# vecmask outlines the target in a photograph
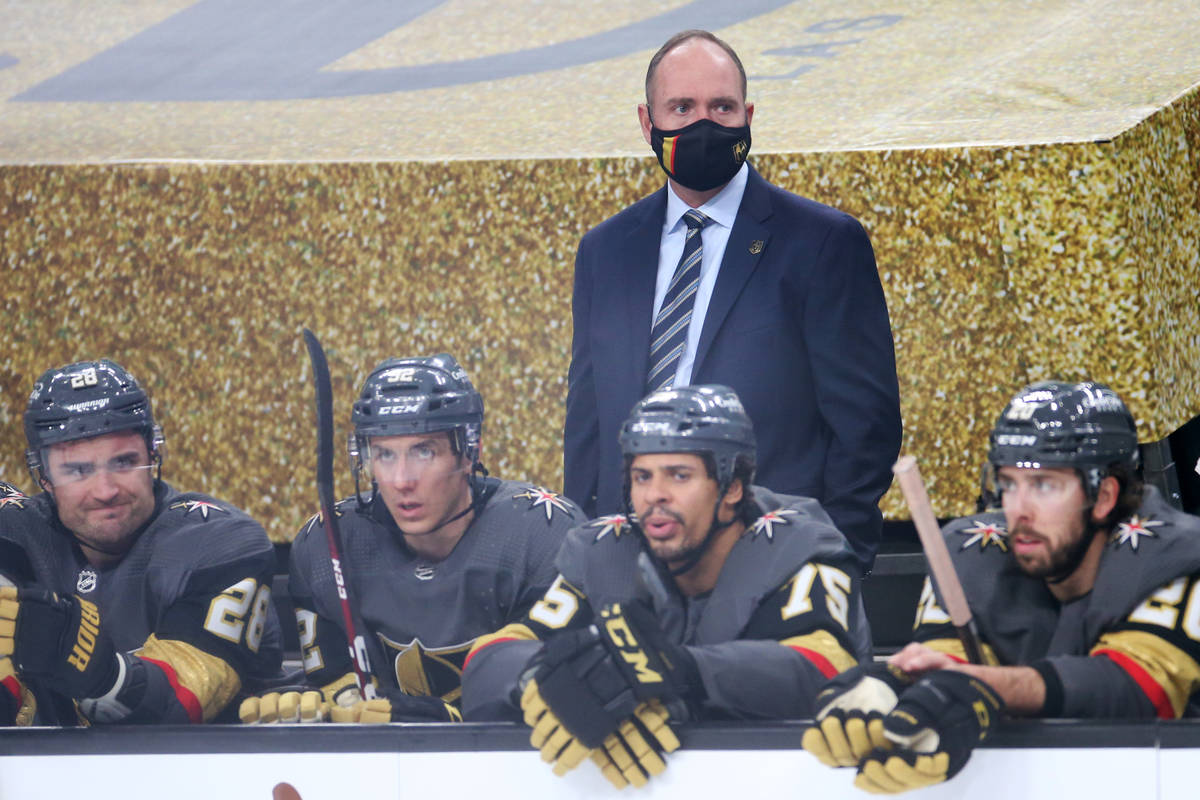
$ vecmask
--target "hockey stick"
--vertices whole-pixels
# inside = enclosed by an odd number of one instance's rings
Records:
[[[921,541],[935,586],[939,591],[969,661],[974,664],[983,664],[982,649],[972,615],[940,530],[914,457],[908,454],[898,459],[893,468]]]
[[[326,534],[333,572],[342,609],[349,649],[360,693],[365,698],[372,696],[365,646],[360,651],[348,585],[342,567],[340,536],[336,514],[333,469],[333,418],[331,382],[326,356],[320,343],[312,331],[304,328],[303,335],[312,366],[315,394],[318,439],[316,477],[322,523]]]

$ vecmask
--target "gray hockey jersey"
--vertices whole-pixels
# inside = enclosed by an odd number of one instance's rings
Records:
[[[127,554],[114,566],[98,568],[89,564],[70,532],[61,525],[48,494],[29,497],[11,491],[0,498],[0,576],[19,587],[40,587],[66,596],[77,595],[98,605],[103,628],[116,649],[154,665],[146,706],[127,719],[136,722],[197,722],[211,720],[225,708],[246,681],[277,675],[282,651],[281,629],[269,597],[275,555],[263,528],[239,509],[202,494],[180,492],[159,481],[155,488],[156,509]],[[162,688],[162,696],[153,700],[155,686]],[[37,698],[42,701],[63,705],[52,698]]]
[[[711,717],[782,718],[812,715],[812,698],[823,681],[871,655],[870,635],[861,600],[861,580],[852,550],[816,500],[775,494],[753,486],[754,498],[763,513],[730,550],[712,593],[687,599],[676,593],[664,604],[645,588],[652,579],[639,573],[638,554],[649,551],[636,524],[620,514],[599,518],[572,530],[557,560],[559,576],[541,601],[519,622],[477,642],[464,677],[464,711],[469,719],[519,718],[513,695],[521,670],[545,639],[556,632],[592,624],[594,610],[613,602],[646,601],[653,605],[668,637],[689,647],[697,662],[708,698],[703,713]]]
[[[951,521],[942,531],[990,661],[1004,665],[1031,665],[1045,658],[1062,684],[1048,686],[1048,716],[1157,716],[1171,718],[1183,715],[1193,694],[1200,690],[1200,593],[1193,597],[1200,572],[1200,519],[1169,507],[1154,488],[1147,485],[1140,509],[1110,532],[1092,592],[1065,604],[1058,603],[1043,579],[1025,576],[1010,553],[1004,514],[990,512]],[[964,654],[938,596],[927,577],[914,624],[914,639],[961,659]]]
[[[361,509],[354,497],[337,504],[343,555],[343,569],[369,658],[371,672],[381,686],[402,688],[407,694],[437,696],[453,704],[460,698],[462,665],[475,639],[521,617],[555,579],[553,560],[568,529],[578,522],[579,512],[569,499],[527,483],[486,479],[481,483],[484,503],[449,556],[440,562],[427,562],[411,551],[383,502],[374,500]],[[326,538],[318,517],[310,519],[292,545],[289,591],[295,604],[304,664],[310,683],[336,692],[353,667]]]

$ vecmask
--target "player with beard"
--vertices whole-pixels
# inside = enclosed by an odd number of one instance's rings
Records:
[[[40,493],[30,498],[0,483],[0,724],[193,723],[219,720],[246,685],[275,677],[281,660],[281,630],[269,598],[275,554],[263,528],[240,510],[206,495],[177,491],[160,478],[165,445],[145,391],[127,370],[110,360],[85,361],[46,371],[34,385],[24,417],[27,465]]]
[[[811,716],[815,692],[829,678],[870,656],[870,640],[860,598],[860,579],[855,554],[816,500],[776,494],[751,484],[755,466],[755,432],[735,393],[722,385],[662,389],[639,402],[620,431],[627,513],[602,517],[572,530],[557,559],[558,579],[523,619],[476,641],[464,673],[464,708],[468,719],[519,719],[533,727],[531,741],[561,775],[589,756],[615,786],[640,785],[665,768],[664,755],[679,746],[667,723],[700,717],[762,719]]]
[[[311,689],[275,692],[242,703],[243,722],[368,722],[460,720],[461,668],[475,639],[523,616],[555,579],[553,559],[568,529],[578,522],[578,510],[568,499],[531,484],[489,478],[480,461],[484,401],[454,357],[443,354],[426,358],[389,359],[375,367],[365,381],[351,413],[354,427],[350,457],[357,493],[336,505],[341,536],[342,566],[372,682],[367,699],[360,694],[348,647],[336,573],[332,568],[328,543],[318,515],[305,524],[292,545],[288,590],[295,606],[304,668]],[[364,479],[371,489],[364,495],[359,488]]]
[[[1195,714],[1200,673],[1200,520],[1172,508],[1139,476],[1136,426],[1128,408],[1112,390],[1102,384],[1041,382],[1021,390],[1004,409],[990,437],[989,460],[1003,511],[973,515],[948,524],[943,533],[983,643],[986,665],[969,665],[940,598],[927,578],[919,604],[913,642],[891,658],[888,667],[863,667],[832,681],[819,698],[818,727],[806,732],[803,745],[830,766],[858,766],[856,785],[873,792],[900,792],[953,777],[1003,710],[1022,716],[1078,718],[1174,718]]]

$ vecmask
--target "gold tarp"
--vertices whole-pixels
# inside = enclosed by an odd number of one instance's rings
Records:
[[[388,356],[452,352],[486,396],[484,460],[493,473],[559,487],[573,252],[583,231],[661,184],[661,174],[640,141],[633,111],[649,51],[493,82],[333,99],[119,102],[14,99],[185,12],[212,3],[100,3],[85,16],[62,4],[10,3],[0,44],[0,185],[0,476],[28,490],[20,418],[32,381],[42,369],[84,357],[111,356],[149,387],[169,441],[165,477],[182,488],[207,491],[244,507],[282,541],[314,510],[312,389],[299,329],[312,326],[329,350],[340,442],[344,442],[353,393],[371,365]],[[848,2],[786,5],[718,31],[744,53],[757,106],[753,163],[770,181],[859,216],[873,240],[895,332],[907,451],[918,456],[940,516],[971,509],[987,431],[1008,395],[1031,379],[1091,377],[1109,382],[1131,403],[1144,440],[1159,438],[1200,410],[1200,262],[1200,94],[1190,88],[1200,76],[1199,11],[1190,4],[1049,2],[1000,7],[948,2]],[[597,20],[511,0],[480,19],[519,25],[480,39],[479,2],[450,1],[323,69],[359,70],[437,60],[439,40],[498,52],[586,35]],[[643,16],[642,4],[617,2],[605,30]],[[889,518],[908,516],[895,488],[882,502]],[[344,452],[338,452],[338,489],[352,491]]]

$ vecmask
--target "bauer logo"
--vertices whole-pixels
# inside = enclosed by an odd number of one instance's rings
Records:
[[[73,404],[64,404],[64,408],[69,411],[76,412],[80,411],[95,410],[107,406],[111,398],[106,397]]]

